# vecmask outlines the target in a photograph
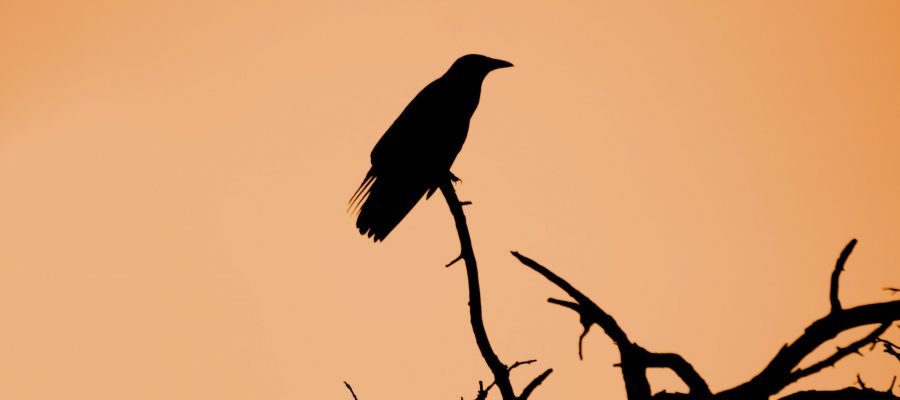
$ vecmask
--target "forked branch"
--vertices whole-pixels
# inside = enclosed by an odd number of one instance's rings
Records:
[[[667,368],[675,372],[688,387],[692,397],[698,399],[706,398],[712,394],[705,380],[696,371],[691,364],[679,355],[672,353],[653,353],[630,341],[627,335],[611,315],[607,313],[586,296],[566,281],[539,263],[515,251],[511,253],[522,263],[537,272],[562,289],[576,301],[572,302],[555,299],[548,299],[552,303],[561,305],[576,311],[579,315],[584,331],[579,340],[579,353],[581,340],[593,324],[599,325],[618,347],[621,358],[620,362],[627,395],[629,400],[645,400],[652,398],[647,372],[647,368]]]
[[[843,309],[838,296],[839,279],[848,258],[857,242],[854,238],[846,245],[838,259],[832,276],[829,296],[831,310],[829,314],[809,325],[801,336],[793,342],[784,346],[760,373],[745,383],[724,391],[713,394],[700,374],[680,355],[672,353],[653,353],[628,340],[626,333],[612,317],[569,283],[539,263],[516,252],[511,252],[521,263],[537,272],[567,293],[575,301],[548,299],[552,303],[571,309],[578,313],[584,330],[579,340],[579,356],[581,356],[581,341],[593,324],[600,326],[619,348],[623,378],[629,400],[670,400],[680,399],[764,400],[777,393],[790,384],[834,365],[846,356],[856,353],[868,344],[882,341],[888,354],[900,354],[897,347],[880,338],[894,322],[900,320],[900,301],[869,304]],[[818,347],[845,331],[867,325],[878,325],[869,334],[843,348],[839,348],[831,355],[805,368],[798,368],[799,364]],[[838,391],[807,391],[784,397],[791,400],[819,400],[882,399],[899,400],[890,392],[877,392],[864,387],[860,389],[850,388]],[[663,393],[651,394],[646,372],[647,368],[666,368],[674,371],[689,388],[689,393]]]

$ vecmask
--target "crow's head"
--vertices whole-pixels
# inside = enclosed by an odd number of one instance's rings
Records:
[[[448,71],[449,74],[466,77],[478,78],[483,79],[490,71],[501,68],[512,67],[513,64],[503,60],[495,59],[481,55],[475,54],[470,54],[461,57],[455,61]]]

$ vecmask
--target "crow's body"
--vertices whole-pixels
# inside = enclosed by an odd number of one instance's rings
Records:
[[[466,139],[470,119],[478,105],[483,80],[492,69],[513,66],[507,62],[478,55],[466,55],[457,60],[445,74],[425,87],[409,104],[376,144],[371,154],[372,166],[361,185],[351,199],[351,204],[360,207],[356,225],[360,232],[378,241],[383,240],[399,223],[424,195],[430,196],[442,182],[451,178],[450,168]]]

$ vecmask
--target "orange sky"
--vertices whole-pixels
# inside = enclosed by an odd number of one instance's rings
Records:
[[[503,361],[540,360],[513,373],[517,387],[547,367],[556,370],[535,395],[543,399],[625,399],[614,347],[597,331],[585,340],[585,361],[577,361],[578,321],[571,313],[544,301],[562,293],[508,256],[513,248],[549,266],[613,314],[633,339],[652,350],[680,352],[716,390],[734,386],[759,371],[779,347],[828,310],[827,286],[834,260],[850,237],[860,240],[841,282],[844,305],[892,299],[881,287],[900,286],[900,32],[900,3],[890,1],[644,2],[280,2],[53,2],[10,0],[0,4],[0,311],[0,399],[350,399],[341,381],[349,380],[361,399],[474,397],[478,379],[490,379],[469,329],[463,267],[443,268],[459,251],[451,218],[442,199],[421,203],[384,243],[376,245],[358,235],[345,205],[369,166],[369,150],[410,99],[462,54],[476,52],[511,61],[517,67],[491,73],[454,172],[464,180],[458,194],[475,205],[466,208],[481,268],[487,329]],[[850,358],[791,389],[852,386],[856,373],[880,390],[900,371],[884,355]],[[681,387],[661,372],[656,389]]]

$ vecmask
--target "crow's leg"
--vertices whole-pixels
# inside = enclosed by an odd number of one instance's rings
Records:
[[[450,171],[448,171],[450,181],[453,183],[460,183],[463,181],[462,180]],[[462,206],[470,205],[473,203],[470,201],[461,201],[460,204]],[[451,262],[448,266],[453,264],[451,263],[458,261],[458,259]]]

